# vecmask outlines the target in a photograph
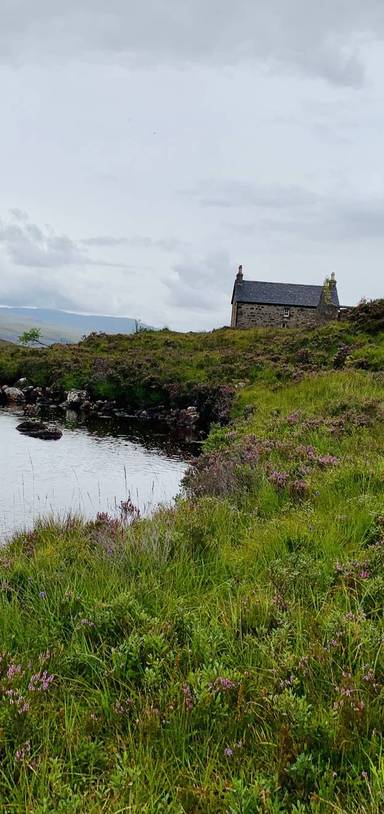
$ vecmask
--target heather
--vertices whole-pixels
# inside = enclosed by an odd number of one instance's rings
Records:
[[[77,517],[42,522],[29,532],[20,534],[0,553],[1,611],[0,711],[0,798],[5,811],[163,814],[324,814],[380,814],[384,805],[382,729],[384,725],[384,500],[384,380],[381,371],[353,365],[353,353],[380,352],[382,334],[366,339],[343,324],[313,332],[295,367],[290,358],[304,334],[280,335],[271,349],[268,332],[259,332],[260,346],[253,347],[255,332],[241,332],[232,340],[255,355],[268,345],[265,368],[255,374],[239,359],[243,379],[225,380],[235,388],[230,422],[213,426],[173,508],[163,507],[152,518],[141,518],[131,500],[122,504],[115,517],[103,513],[87,524]],[[355,347],[346,366],[333,365],[342,337]],[[207,335],[207,356],[211,344],[224,338]],[[325,363],[315,365],[312,354],[320,354]],[[192,335],[186,342],[205,343]]]
[[[73,388],[86,388],[92,400],[101,399],[115,400],[118,405],[144,409],[161,404],[180,407],[195,404],[209,422],[226,419],[229,401],[235,391],[246,384],[297,380],[311,372],[343,368],[381,370],[384,362],[384,347],[383,334],[378,333],[382,310],[379,301],[365,304],[364,319],[370,332],[363,332],[359,309],[351,322],[331,323],[317,330],[296,330],[286,331],[271,329],[232,330],[224,328],[207,333],[178,333],[167,330],[157,331],[143,331],[133,335],[110,336],[93,334],[76,345],[55,345],[48,348],[27,348],[9,344],[0,345],[0,384],[12,385],[21,377],[26,377],[33,386],[54,387],[60,394]]]

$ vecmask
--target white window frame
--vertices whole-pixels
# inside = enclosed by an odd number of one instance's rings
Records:
[[[290,308],[288,306],[284,306],[284,319],[289,319],[290,317]]]

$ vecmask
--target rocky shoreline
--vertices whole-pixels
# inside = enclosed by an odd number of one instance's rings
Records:
[[[93,401],[86,390],[75,389],[64,392],[54,387],[37,387],[30,384],[27,379],[20,379],[14,386],[4,385],[0,387],[0,406],[5,407],[16,406],[22,410],[26,418],[35,420],[48,415],[56,416],[67,415],[70,410],[78,417],[105,419],[115,418],[119,419],[161,422],[173,429],[188,432],[194,431],[198,433],[205,434],[204,418],[199,411],[196,405],[192,404],[185,407],[171,407],[161,404],[143,409],[131,409],[124,406],[118,405],[116,401],[106,399]]]

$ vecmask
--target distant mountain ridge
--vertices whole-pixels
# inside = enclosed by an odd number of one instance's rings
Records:
[[[52,344],[57,342],[66,343],[76,343],[85,335],[95,332],[101,332],[109,334],[130,334],[136,332],[138,324],[142,327],[150,327],[132,318],[97,315],[86,315],[61,311],[57,309],[11,307],[0,306],[0,339],[12,342],[18,342],[19,336],[24,332],[34,328],[40,329],[42,334],[42,341],[47,344]]]

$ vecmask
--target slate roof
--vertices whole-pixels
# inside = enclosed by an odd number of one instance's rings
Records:
[[[243,280],[242,282],[236,281],[233,290],[232,302],[241,303],[269,304],[273,305],[296,306],[312,308],[316,308],[319,304],[323,288],[321,285],[310,285],[283,283],[264,282]],[[332,290],[331,299],[334,306],[339,307],[339,300],[336,285]]]

